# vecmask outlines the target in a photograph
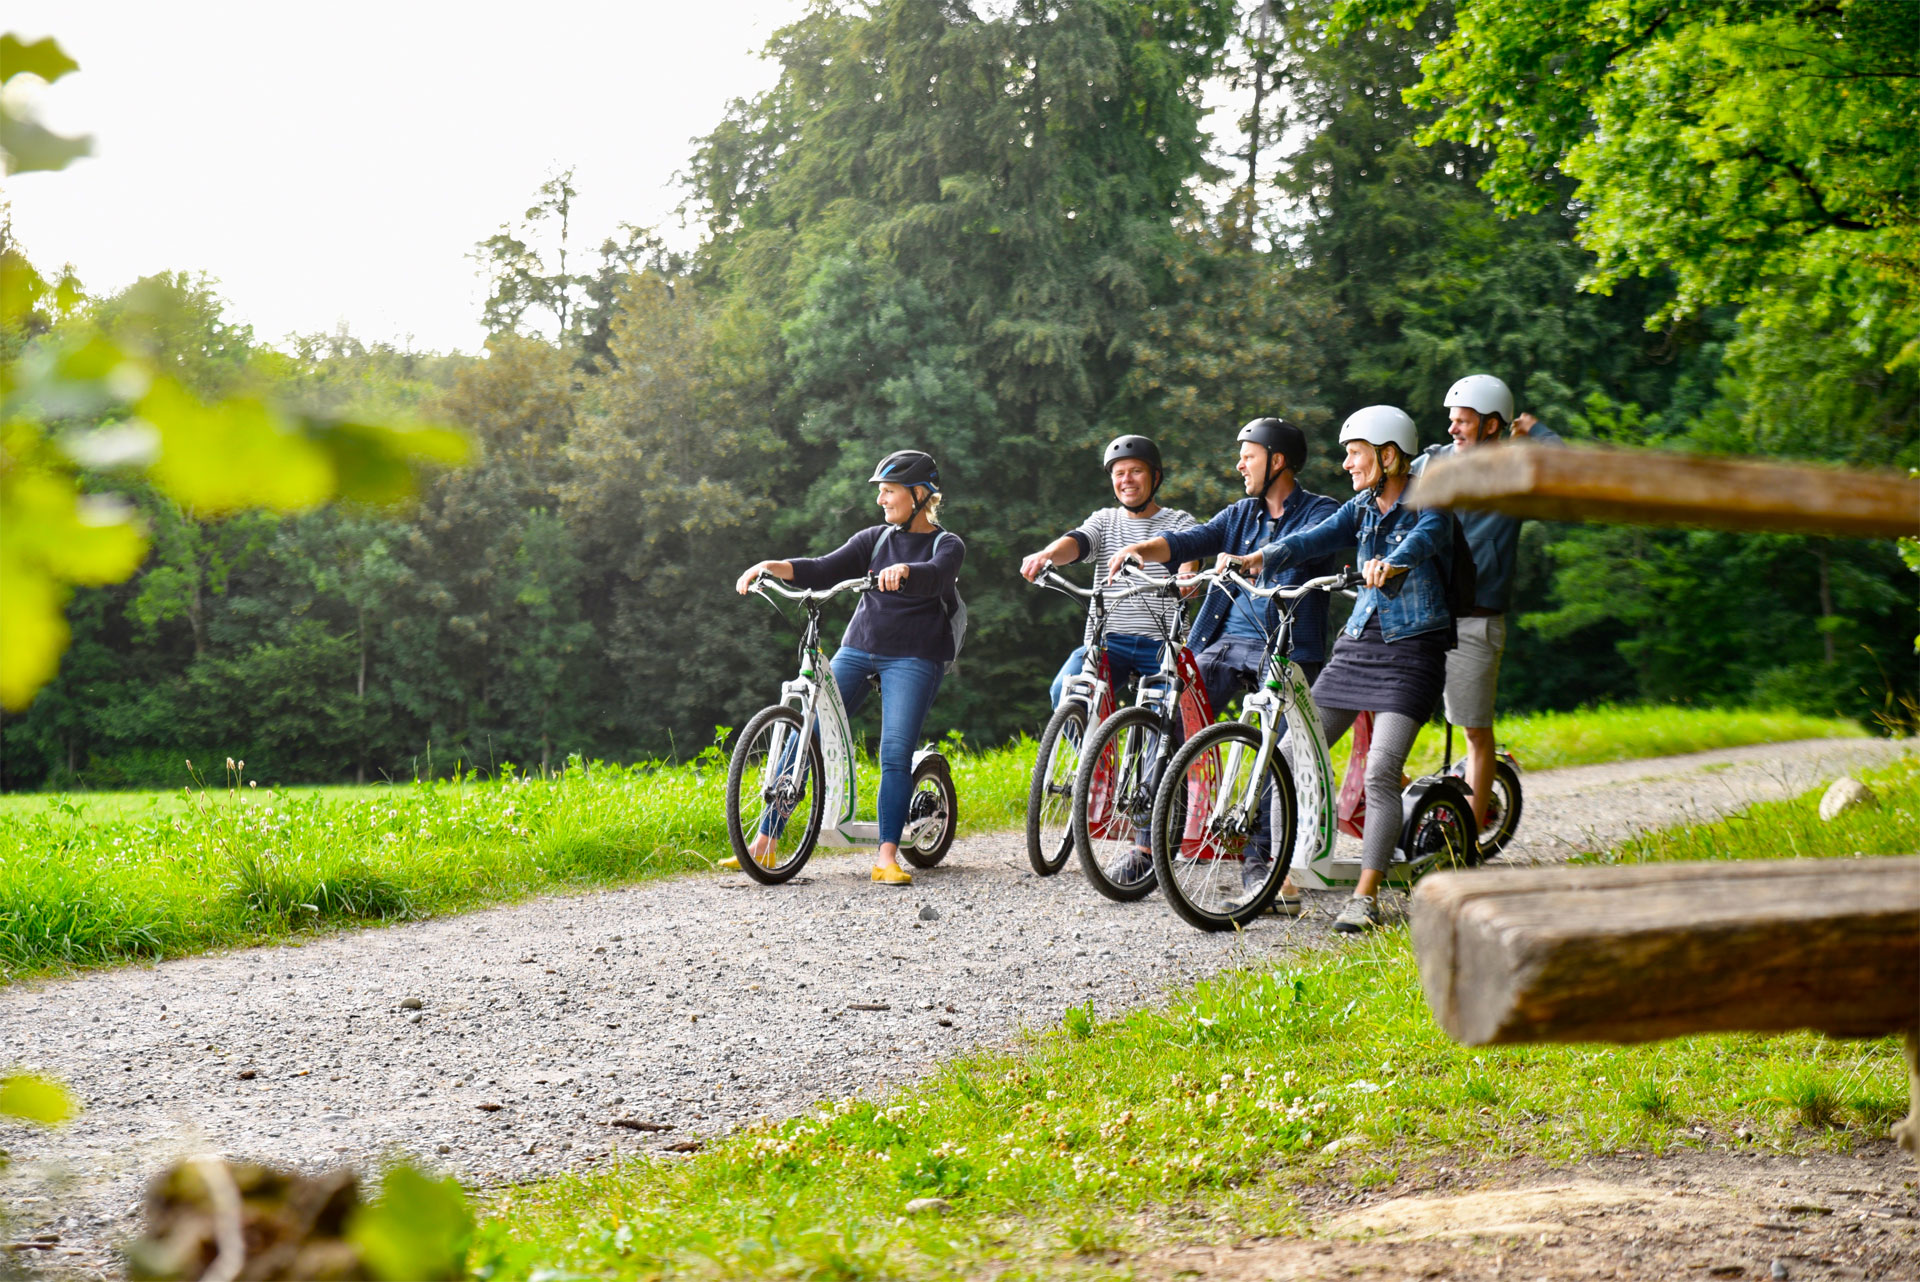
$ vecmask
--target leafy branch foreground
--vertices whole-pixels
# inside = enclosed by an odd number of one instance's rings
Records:
[[[930,1081],[879,1101],[845,1100],[786,1123],[736,1134],[689,1161],[646,1161],[511,1192],[490,1207],[471,1257],[477,1277],[665,1276],[936,1277],[1073,1272],[1112,1272],[1109,1256],[1159,1236],[1259,1236],[1303,1231],[1299,1190],[1377,1186],[1446,1161],[1493,1178],[1498,1164],[1524,1155],[1559,1164],[1610,1152],[1736,1146],[1791,1151],[1878,1138],[1905,1109],[1905,1067],[1895,1039],[1849,1043],[1810,1035],[1697,1037],[1641,1046],[1459,1047],[1438,1030],[1425,1008],[1407,931],[1397,928],[1311,966],[1226,974],[1180,995],[1166,1007],[1101,1022],[1090,1005],[1069,1010],[1063,1026],[1010,1053],[982,1053],[948,1064]],[[1907,853],[1915,845],[1920,769],[1910,758],[1869,776],[1881,806],[1845,817],[1802,855]],[[1732,821],[1669,830],[1636,843],[1625,859],[1692,858],[1704,845],[1739,840],[1760,854],[1746,835],[1797,822],[1819,795],[1753,807]],[[909,1201],[943,1198],[948,1215],[906,1214]]]
[[[541,893],[623,884],[709,867],[726,855],[723,754],[713,748],[686,765],[582,765],[545,780],[524,775],[341,789],[253,789],[242,774],[230,775],[228,790],[0,798],[0,981],[63,968],[172,956],[361,925],[455,912]],[[1529,767],[1581,764],[1770,741],[1861,733],[1852,723],[1788,713],[1655,707],[1540,714],[1503,723],[1502,732]],[[952,753],[964,834],[1023,823],[1033,747],[1025,738],[997,750]],[[1413,758],[1424,769],[1439,763],[1438,735],[1428,730]]]

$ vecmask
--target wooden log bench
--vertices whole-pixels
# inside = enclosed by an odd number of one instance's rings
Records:
[[[1430,875],[1413,895],[1412,934],[1426,998],[1438,1023],[1456,1040],[1471,1045],[1541,1042],[1640,1042],[1702,1032],[1813,1030],[1849,1039],[1904,1033],[1912,1108],[1892,1133],[1901,1146],[1920,1155],[1920,856],[1518,869],[1490,868]]]
[[[1645,450],[1580,446],[1553,448],[1517,443],[1485,445],[1462,455],[1436,457],[1408,492],[1409,506],[1498,511],[1521,517],[1560,521],[1590,521],[1876,538],[1920,535],[1920,480],[1893,473]]]

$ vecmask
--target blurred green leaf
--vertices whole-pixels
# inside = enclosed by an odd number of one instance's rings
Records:
[[[435,1180],[410,1166],[394,1166],[383,1179],[381,1200],[354,1213],[346,1235],[359,1249],[362,1259],[376,1278],[396,1280],[436,1280],[464,1278],[467,1253],[474,1231],[474,1218],[458,1182],[450,1178]]]
[[[84,499],[66,473],[22,466],[0,475],[0,581],[0,705],[14,710],[26,706],[36,689],[52,676],[69,635],[63,612],[70,584],[106,584],[131,576],[146,552],[146,538],[127,508]],[[8,451],[16,444],[9,433]]]
[[[298,430],[298,423],[256,398],[235,398],[212,404],[203,403],[171,378],[160,377],[137,405],[137,415],[158,430],[160,455],[150,470],[154,482],[182,504],[204,514],[228,513],[253,506],[295,512],[315,507],[333,495],[334,469],[326,451]]]
[[[0,84],[20,74],[32,74],[49,83],[78,68],[79,64],[66,54],[51,36],[31,43],[24,42],[16,35],[10,32],[0,35]]]
[[[417,481],[416,463],[455,465],[466,461],[470,448],[466,438],[453,430],[428,426],[408,427],[349,421],[316,424],[314,438],[330,457],[335,471],[337,495],[343,499],[374,504],[390,504],[412,495]]]
[[[49,1126],[61,1125],[79,1112],[78,1104],[67,1090],[55,1081],[35,1075],[21,1073],[0,1078],[0,1115],[23,1119]]]
[[[85,135],[69,136],[54,133],[30,118],[15,114],[11,109],[0,103],[0,150],[6,154],[6,172],[10,175],[24,172],[60,170],[75,160],[91,153],[91,138]]]

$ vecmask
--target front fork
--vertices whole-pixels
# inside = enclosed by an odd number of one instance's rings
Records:
[[[1230,744],[1223,774],[1229,785],[1219,790],[1209,822],[1217,830],[1234,810],[1251,825],[1250,817],[1259,805],[1261,784],[1277,745],[1274,729],[1280,710],[1280,698],[1269,689],[1248,694],[1243,701],[1241,723],[1258,725],[1260,737],[1258,746],[1253,749],[1253,766],[1243,790],[1234,788],[1230,782],[1239,777],[1238,772],[1249,750],[1245,744],[1237,740]]]

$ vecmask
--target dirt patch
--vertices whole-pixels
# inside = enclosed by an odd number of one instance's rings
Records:
[[[1555,1171],[1530,1161],[1460,1170],[1443,1161],[1365,1193],[1323,1184],[1300,1199],[1309,1228],[1299,1237],[1169,1247],[1129,1260],[1133,1277],[1173,1279],[1540,1279],[1552,1282],[1591,1279],[1920,1279],[1920,1213],[1914,1163],[1890,1143],[1876,1141],[1845,1155],[1786,1156],[1710,1150],[1651,1157],[1620,1156]]]

